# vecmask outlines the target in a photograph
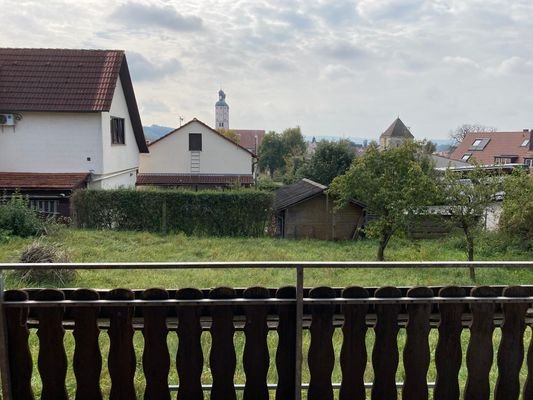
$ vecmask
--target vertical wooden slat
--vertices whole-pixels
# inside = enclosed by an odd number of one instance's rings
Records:
[[[278,347],[276,353],[276,367],[278,374],[278,382],[276,390],[276,400],[286,400],[294,397],[295,389],[295,371],[296,349],[296,326],[295,322],[296,314],[296,310],[295,305],[281,305],[278,307],[279,321],[277,329],[278,337]],[[292,286],[288,286],[277,289],[276,297],[282,299],[296,299],[296,288]]]
[[[366,391],[364,385],[364,376],[367,360],[367,354],[365,340],[367,328],[366,325],[366,315],[368,308],[367,304],[359,305],[347,305],[343,306],[344,321],[343,328],[343,339],[340,356],[340,362],[342,373],[342,379],[339,396],[340,400],[364,400],[366,397]],[[347,287],[342,292],[342,297],[347,298],[369,298],[369,291],[361,287]]]
[[[472,320],[470,340],[467,351],[467,362],[468,374],[465,391],[465,400],[488,400],[490,396],[490,387],[489,374],[493,359],[493,347],[492,340],[493,330],[494,304],[486,303],[471,304]],[[496,297],[496,292],[492,288],[485,286],[472,288],[471,296],[476,297]]]
[[[29,334],[29,330],[27,326],[28,311],[28,307],[5,308],[9,351],[9,355],[10,378],[13,399],[28,400],[33,400],[34,398],[31,386],[32,368],[32,360],[28,342]],[[4,293],[4,301],[27,301],[28,295],[25,291],[19,290],[9,290]]]
[[[331,305],[314,305],[311,307],[312,319],[310,330],[311,336],[311,340],[308,357],[310,376],[308,395],[308,400],[333,400],[333,391],[331,378],[334,365],[334,351],[332,341],[334,331],[333,322],[333,314],[336,306]],[[329,287],[318,287],[310,290],[310,298],[335,298],[335,291]]]
[[[411,304],[407,305],[408,321],[406,328],[407,337],[403,355],[405,375],[404,385],[402,391],[402,398],[405,400],[428,400],[427,372],[429,367],[430,359],[429,338],[430,326],[429,322],[431,309],[431,305],[429,304]],[[428,298],[433,297],[433,291],[426,287],[416,287],[408,290],[407,296],[414,298]]]
[[[243,400],[269,400],[269,395],[267,385],[267,377],[269,365],[269,354],[267,340],[268,331],[267,320],[268,305],[251,305],[245,307],[246,318],[246,322],[244,330],[246,340],[243,355],[243,365],[246,378],[246,382],[243,395]],[[252,287],[245,290],[243,294],[244,298],[251,299],[265,299],[269,297],[269,293],[268,289],[261,287]]]
[[[177,310],[178,318],[178,328],[177,332],[179,340],[176,363],[177,363],[177,370],[180,383],[177,396],[177,400],[203,400],[204,397],[202,388],[201,379],[204,359],[201,344],[201,338],[202,330],[200,322],[200,318],[201,308],[196,306],[178,306]],[[185,288],[179,290],[176,294],[176,299],[187,300],[195,300],[203,298],[203,294],[200,290],[191,288]]]
[[[376,306],[377,322],[375,328],[375,341],[372,356],[372,360],[374,371],[374,380],[371,395],[372,400],[392,400],[397,398],[396,377],[396,371],[398,366],[399,358],[397,339],[399,329],[398,322],[398,315],[400,311],[400,305],[396,304],[382,304]],[[401,297],[401,293],[399,289],[394,287],[384,287],[376,290],[375,297],[380,298],[397,298]]]
[[[495,389],[495,400],[513,400],[519,398],[520,390],[520,384],[519,377],[524,355],[524,343],[525,317],[529,304],[520,303],[516,304],[503,304],[504,320],[502,328],[502,337],[499,348],[497,357],[498,367],[498,376]],[[525,287],[516,286],[504,288],[503,296],[512,297],[525,297],[529,295],[529,291]]]
[[[37,333],[39,340],[39,346],[38,367],[42,382],[42,400],[63,400],[68,398],[65,385],[65,381],[67,368],[67,359],[63,343],[64,331],[62,324],[62,320],[64,312],[63,308],[57,307],[44,307],[37,309],[37,313],[39,321],[39,327]],[[64,300],[64,293],[58,290],[52,289],[44,289],[36,294],[36,300],[53,301]]]
[[[102,399],[102,395],[100,385],[100,378],[102,363],[102,359],[99,344],[99,330],[97,320],[99,312],[99,308],[93,307],[76,307],[72,309],[72,314],[75,324],[73,334],[75,341],[75,347],[73,359],[73,367],[76,380],[76,400],[98,400]],[[99,300],[99,295],[96,291],[88,289],[79,289],[72,293],[72,300],[80,301]]]
[[[134,332],[132,324],[133,307],[112,306],[114,307],[109,307],[110,325],[108,332],[110,340],[110,347],[108,361],[108,365],[111,382],[110,400],[136,400],[134,384],[134,378],[136,365],[136,361],[133,344],[133,336]],[[119,288],[109,292],[108,297],[109,300],[134,300],[134,294],[131,290]]]
[[[168,377],[170,366],[170,360],[167,342],[167,330],[166,319],[168,311],[167,307],[143,307],[144,326],[143,329],[144,342],[143,361],[143,368],[146,384],[144,395],[144,400],[170,400],[170,392],[168,386]],[[157,288],[144,290],[143,299],[148,300],[166,300],[170,297],[166,290]]]
[[[211,394],[211,400],[235,400],[236,396],[234,384],[234,377],[236,365],[236,358],[233,340],[234,335],[233,312],[231,306],[211,306],[212,322],[211,330],[212,342],[212,346],[210,354],[210,364],[212,375],[213,384]],[[215,299],[228,299],[235,298],[235,291],[231,288],[221,287],[211,290],[208,298]]]
[[[439,336],[435,355],[436,373],[437,371],[434,393],[434,400],[458,400],[460,393],[459,380],[458,378],[462,360],[462,356],[461,341],[463,304],[457,303],[439,304],[440,318],[439,329]],[[439,297],[456,298],[466,297],[466,292],[464,288],[456,286],[448,286],[439,290]]]

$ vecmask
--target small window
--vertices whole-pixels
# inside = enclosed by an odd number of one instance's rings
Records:
[[[527,147],[530,141],[529,139],[525,139],[520,146],[521,147]]]
[[[112,144],[125,144],[124,120],[123,118],[116,118],[112,117],[111,120],[111,134]]]
[[[472,154],[470,153],[466,153],[462,156],[461,160],[466,162],[467,161],[469,160]]]
[[[496,157],[495,158],[495,164],[510,164],[516,162],[517,158],[517,156],[498,156]]]
[[[202,151],[202,135],[198,133],[193,133],[189,134],[189,151]]]
[[[482,138],[480,139],[475,139],[471,146],[470,146],[469,150],[480,151],[478,150],[483,150],[489,142],[491,140],[486,138]]]
[[[531,168],[533,168],[533,158],[527,158],[524,160],[524,164],[530,167]]]

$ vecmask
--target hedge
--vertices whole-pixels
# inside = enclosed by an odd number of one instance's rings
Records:
[[[75,225],[81,228],[148,231],[155,232],[182,232],[189,235],[194,234],[212,236],[262,236],[271,215],[273,197],[271,193],[249,189],[230,191],[204,191],[196,192],[180,190],[136,190],[120,189],[118,190],[78,190],[72,195],[73,217]]]

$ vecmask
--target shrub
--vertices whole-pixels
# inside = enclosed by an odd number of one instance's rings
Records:
[[[36,211],[30,208],[28,203],[28,199],[19,194],[15,194],[10,198],[4,198],[0,200],[0,231],[7,232],[11,235],[23,237],[35,236],[43,232],[44,227],[44,223]]]
[[[263,236],[271,213],[273,194],[252,189],[229,191],[204,191],[196,192],[180,190],[129,190],[121,189],[104,191],[94,190],[83,190],[75,192],[72,198],[74,209],[74,222],[76,226],[84,228],[126,230],[139,230],[155,232],[182,232],[188,235],[193,234],[215,236]]]
[[[61,248],[60,244],[52,243],[48,243],[42,240],[37,240],[23,250],[19,258],[19,262],[24,263],[66,263],[70,262],[70,257],[67,251]],[[24,283],[58,283],[62,285],[72,280],[76,274],[74,270],[65,268],[47,269],[37,268],[22,269],[15,272]]]

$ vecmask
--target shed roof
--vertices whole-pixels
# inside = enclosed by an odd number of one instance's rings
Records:
[[[110,110],[118,79],[121,81],[139,152],[148,152],[145,141],[143,130],[124,51],[120,50],[43,49],[21,48],[0,48],[0,112],[102,112]]]

